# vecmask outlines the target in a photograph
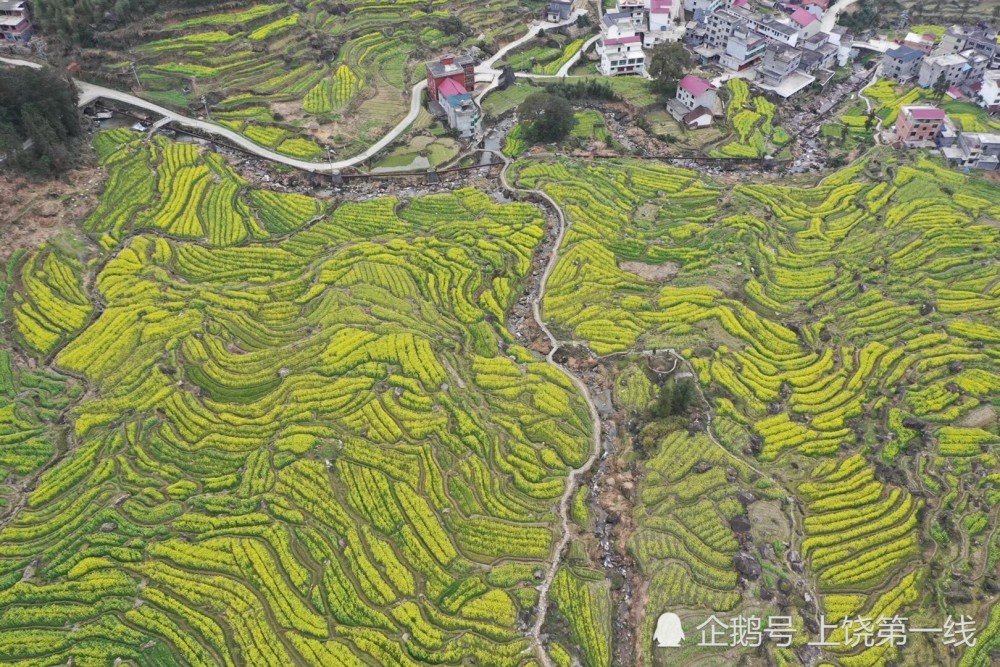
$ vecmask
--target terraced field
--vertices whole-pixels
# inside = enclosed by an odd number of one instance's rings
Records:
[[[752,96],[748,85],[743,79],[731,79],[723,86],[727,97],[726,108],[726,116],[732,132],[730,140],[719,148],[710,152],[713,157],[732,158],[757,158],[767,156],[781,157],[781,149],[788,145],[792,138],[785,129],[775,124],[776,105],[763,96]]]
[[[208,96],[211,118],[267,147],[300,159],[324,158],[324,146],[330,146],[343,158],[365,150],[407,114],[409,88],[424,75],[422,63],[451,49],[473,46],[481,34],[486,44],[500,46],[525,32],[526,11],[508,0],[487,3],[453,2],[439,4],[358,2],[330,4],[315,0],[304,5],[276,4],[260,5],[238,12],[204,15],[155,26],[144,43],[122,56],[122,60],[135,62],[142,85],[141,95],[168,106],[187,107],[204,114],[201,96]],[[108,64],[109,74],[120,75],[121,66]]]
[[[625,372],[616,389],[618,406],[642,412],[655,395],[644,370],[653,350],[676,349],[687,361],[711,404],[711,428],[643,433],[650,455],[638,460],[643,472],[631,549],[649,586],[648,615],[671,609],[698,623],[714,612],[793,615],[797,629],[816,620],[804,593],[819,600],[817,611],[838,622],[843,616],[908,616],[914,626],[935,627],[949,614],[975,617],[980,633],[976,647],[950,653],[940,640],[917,636],[902,650],[886,645],[831,648],[830,665],[940,664],[987,665],[1000,639],[993,577],[1000,553],[996,530],[1000,387],[1000,268],[1000,190],[980,179],[951,172],[925,156],[902,162],[891,152],[876,152],[811,188],[747,184],[724,190],[690,171],[627,161],[586,165],[566,161],[517,163],[514,178],[523,187],[540,188],[561,205],[570,223],[543,305],[543,314],[561,338],[583,341],[599,354],[625,353],[614,361]],[[748,551],[764,570],[741,590],[734,571],[739,536],[732,521],[749,515]],[[716,664],[707,650],[680,655],[653,649],[649,616],[638,649],[658,664]],[[771,647],[776,664],[798,664],[797,657]]]
[[[125,130],[101,134],[97,146],[111,177],[98,209],[83,223],[94,244],[91,258],[83,262],[47,245],[11,266],[3,332],[16,340],[15,354],[0,353],[0,464],[8,473],[0,530],[0,658],[3,664],[148,665],[535,665],[535,650],[526,635],[538,595],[536,573],[546,567],[556,536],[556,508],[567,474],[588,456],[591,428],[587,407],[567,377],[518,344],[502,325],[544,231],[539,209],[523,203],[500,204],[471,189],[402,201],[393,197],[331,206],[304,196],[252,189],[212,154],[161,139],[146,144]],[[571,654],[593,667],[607,666],[610,624],[607,586],[585,571],[561,569],[551,590],[576,644],[552,642],[549,650],[561,666]]]

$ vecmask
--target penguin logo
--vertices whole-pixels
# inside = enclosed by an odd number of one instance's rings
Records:
[[[680,619],[677,614],[670,612],[666,612],[659,616],[654,637],[658,647],[678,647],[685,638],[685,636]]]

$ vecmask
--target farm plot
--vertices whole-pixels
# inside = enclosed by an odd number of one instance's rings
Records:
[[[748,84],[743,79],[730,79],[725,85],[728,96],[726,115],[732,130],[732,139],[720,148],[709,152],[714,157],[737,157],[754,158],[775,155],[792,140],[786,129],[775,125],[776,105],[763,96],[751,96]]]
[[[449,4],[447,12],[407,3],[377,5],[359,1],[330,5],[315,1],[302,5],[265,5],[241,11],[206,15],[158,26],[153,39],[140,45],[123,60],[135,60],[142,85],[138,93],[169,105],[179,103],[203,115],[202,96],[208,100],[211,118],[278,152],[304,159],[321,158],[327,145],[346,158],[365,149],[406,115],[410,87],[423,76],[423,63],[450,49],[458,49],[474,43],[473,36],[487,35],[487,41],[508,42],[524,31],[524,11],[510,0],[498,0],[488,6],[464,1]],[[122,75],[109,66],[108,75]]]
[[[11,370],[9,355],[0,354],[0,466],[22,475],[49,461],[53,447],[35,425],[58,413],[71,430],[72,448],[45,470],[16,515],[0,531],[0,662],[62,664],[325,665],[525,665],[534,651],[517,619],[534,608],[534,573],[550,555],[555,535],[555,509],[569,471],[587,458],[590,429],[588,410],[570,382],[498,326],[519,290],[544,229],[541,213],[526,203],[497,204],[485,194],[469,189],[404,201],[392,197],[328,207],[302,196],[251,189],[211,155],[184,144],[144,143],[120,131],[99,140],[111,182],[85,230],[107,249],[80,300],[80,267],[54,268],[48,247],[22,261],[22,271],[75,307],[100,302],[100,312],[81,323],[75,311],[46,311],[59,327],[56,342],[37,346],[26,336],[23,352],[52,364],[46,371]],[[608,605],[598,590],[560,592],[573,618],[599,618]],[[587,665],[606,665],[607,635],[579,626]],[[14,293],[36,300],[48,291],[14,282]],[[38,408],[16,392],[39,386]],[[78,397],[81,382],[88,393],[70,404],[51,395]]]
[[[563,161],[517,163],[515,177],[522,186],[543,189],[561,205],[570,223],[543,304],[543,313],[563,339],[586,341],[598,355],[672,347],[684,353],[714,405],[716,437],[736,455],[750,452],[802,506],[804,532],[797,547],[827,614],[868,614],[883,609],[904,609],[922,620],[964,612],[986,627],[995,595],[939,606],[928,599],[959,584],[934,579],[933,567],[969,573],[988,571],[1000,552],[995,535],[998,472],[996,407],[1000,398],[998,255],[1000,190],[979,178],[956,173],[923,156],[901,164],[892,153],[878,152],[810,188],[744,184],[725,196],[696,172],[625,161],[597,166]],[[682,532],[686,511],[704,520],[707,508],[695,512],[697,493],[687,503],[661,500],[664,488],[681,490],[693,479],[676,477],[685,439],[667,438],[653,441],[640,503],[636,554],[647,578],[689,562],[716,563],[721,577],[732,557],[724,504],[720,504],[718,543]],[[723,607],[741,608],[757,598],[732,590],[731,581],[697,581],[697,567],[678,570],[673,600],[685,596],[702,617]],[[894,647],[854,647],[832,657],[841,665],[880,664],[903,657]],[[640,410],[650,399],[641,382],[630,376],[620,384],[627,403]],[[933,662],[944,660],[928,642],[916,642],[910,658]],[[654,268],[669,262],[677,267],[656,280]],[[650,266],[641,275],[625,268],[637,262]],[[733,500],[722,478],[719,502]],[[1000,639],[993,628],[984,640],[995,646]],[[689,542],[703,552],[680,549]],[[702,468],[722,468],[710,460]]]

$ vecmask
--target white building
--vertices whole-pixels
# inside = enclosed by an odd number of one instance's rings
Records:
[[[1000,112],[1000,70],[990,70],[985,73],[982,83],[980,94],[982,100],[982,104],[989,112]]]
[[[797,27],[800,39],[806,39],[818,33],[821,27],[821,21],[816,15],[802,8],[794,10],[790,17],[793,27]]]
[[[635,34],[623,34],[614,26],[598,43],[597,50],[601,57],[598,69],[602,74],[610,76],[628,74],[645,74],[645,54],[642,48],[641,38]]]
[[[648,11],[648,30],[644,35],[644,45],[650,47],[662,42],[675,42],[680,41],[684,38],[685,30],[683,23],[683,12],[681,0],[650,0],[650,5]]]
[[[758,33],[745,27],[739,27],[729,36],[724,52],[719,55],[719,65],[734,71],[740,71],[752,66],[764,56],[768,43],[767,39]]]
[[[687,74],[678,82],[676,98],[688,112],[702,106],[713,111],[717,100],[717,87],[707,80],[696,75]]]
[[[934,55],[926,57],[921,64],[918,77],[918,83],[921,87],[928,88],[933,86],[943,75],[949,87],[961,85],[967,80],[970,65],[966,57],[959,53],[948,53],[940,55]]]

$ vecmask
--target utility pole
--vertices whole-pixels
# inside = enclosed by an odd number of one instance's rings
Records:
[[[326,151],[327,155],[331,178],[331,186],[335,188],[335,176],[333,166],[333,158],[334,150],[329,146],[325,146]]]
[[[210,118],[210,114],[209,109],[207,102],[207,98],[204,94],[202,97],[201,95],[201,102],[203,103],[205,111],[206,118]]]
[[[141,81],[138,76],[136,67],[133,61],[129,66],[130,70],[133,74],[137,83],[137,86],[141,91],[142,87]]]

